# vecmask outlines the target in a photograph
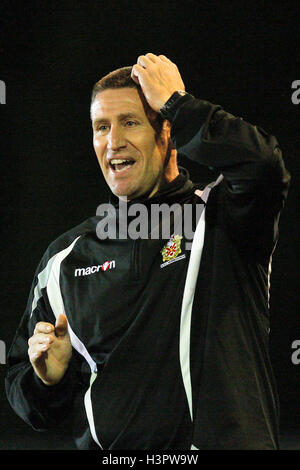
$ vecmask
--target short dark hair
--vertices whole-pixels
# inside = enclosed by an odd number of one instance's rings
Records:
[[[128,66],[119,68],[109,73],[96,82],[93,87],[91,97],[91,104],[92,104],[97,94],[105,90],[110,89],[124,88],[128,87],[131,88],[135,88],[141,91],[141,86],[139,85],[131,78],[132,66]],[[157,132],[160,133],[161,132],[164,119],[162,117],[158,112],[155,121],[155,127]]]
[[[96,82],[92,90],[91,102],[92,104],[95,98],[98,93],[107,89],[118,88],[122,88],[127,87],[141,89],[140,85],[136,84],[134,80],[131,78],[132,66],[126,66],[128,67],[123,67],[115,70],[109,73]]]

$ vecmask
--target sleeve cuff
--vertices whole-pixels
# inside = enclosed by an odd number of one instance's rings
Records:
[[[42,380],[36,375],[34,371],[33,370],[34,382],[37,388],[37,390],[43,394],[49,394],[56,393],[60,391],[65,389],[72,381],[71,380],[73,373],[71,363],[70,363],[61,381],[54,385],[48,385],[44,384]]]
[[[177,100],[172,104],[165,109],[165,107],[161,108],[160,112],[163,118],[168,120],[172,123],[173,120],[179,107],[184,103],[191,100],[194,100],[195,98],[194,96],[188,93],[184,94],[186,95],[180,96],[179,96]]]

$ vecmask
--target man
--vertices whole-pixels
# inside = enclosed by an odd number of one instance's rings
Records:
[[[97,236],[97,225],[103,220],[101,216],[93,217],[60,237],[50,245],[37,269],[26,310],[9,354],[9,369],[6,382],[8,399],[17,413],[35,429],[47,429],[69,415],[73,416],[76,444],[81,449],[278,449],[278,399],[268,352],[270,262],[277,241],[279,214],[286,198],[289,181],[277,140],[263,130],[225,112],[220,106],[198,99],[187,93],[178,69],[167,57],[148,54],[139,57],[134,67],[120,69],[103,78],[94,87],[91,107],[94,147],[103,174],[112,192],[110,203],[120,219],[121,203],[128,202],[128,208],[138,202],[150,211],[157,204],[190,205],[195,210],[204,206],[199,220],[193,220],[195,232],[190,250],[185,236],[171,231],[171,238],[133,238],[110,235],[102,239]],[[220,175],[216,181],[204,187],[191,182],[187,172],[177,166],[177,151],[204,166],[214,168]],[[170,216],[171,229],[175,229],[174,218]]]

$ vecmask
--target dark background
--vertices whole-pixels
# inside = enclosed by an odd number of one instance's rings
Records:
[[[187,90],[196,96],[222,105],[226,110],[262,127],[276,135],[284,151],[286,165],[293,176],[288,201],[281,218],[279,243],[274,255],[271,282],[271,326],[270,343],[272,360],[281,402],[281,433],[283,448],[300,448],[300,365],[293,365],[291,343],[300,338],[299,307],[300,296],[299,275],[299,188],[300,178],[299,145],[300,106],[291,102],[291,83],[300,78],[299,24],[300,12],[296,2],[210,1],[185,1],[180,4],[172,1],[107,1],[37,2],[1,1],[0,6],[1,53],[0,77],[6,84],[6,105],[0,105],[1,199],[1,303],[0,338],[9,347],[25,307],[35,269],[44,251],[52,240],[70,228],[96,213],[97,205],[107,200],[108,191],[92,148],[92,134],[89,117],[90,93],[94,82],[113,69],[135,63],[138,56],[150,52],[165,55],[176,63],[183,77]],[[4,393],[5,365],[0,365],[0,449],[53,449],[74,448],[64,428],[59,428],[57,433],[36,433],[18,418],[10,408]],[[184,161],[195,181],[200,169]]]

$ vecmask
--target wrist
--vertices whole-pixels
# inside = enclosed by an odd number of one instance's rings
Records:
[[[68,365],[61,374],[57,377],[50,379],[52,380],[47,380],[46,378],[42,378],[38,373],[34,371],[34,379],[36,384],[42,389],[57,389],[61,387],[68,379],[68,377],[70,373],[70,369],[69,364]]]
[[[163,118],[166,119],[170,120],[170,116],[172,115],[172,110],[177,107],[177,106],[180,102],[185,101],[184,97],[191,97],[192,95],[183,90],[178,90],[173,93],[160,109],[160,113]]]

